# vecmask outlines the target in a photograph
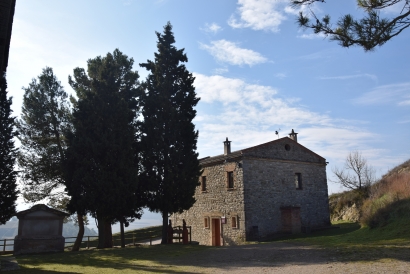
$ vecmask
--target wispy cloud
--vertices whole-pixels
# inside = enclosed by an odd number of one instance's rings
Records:
[[[238,0],[238,5],[237,12],[239,15],[239,20],[236,15],[232,15],[228,21],[229,25],[234,28],[250,28],[254,30],[263,30],[267,31],[278,32],[280,24],[286,19],[282,8],[283,4],[282,0],[273,1],[269,0]]]
[[[276,78],[283,79],[287,77],[288,76],[284,73],[278,73],[274,75]]]
[[[134,0],[124,0],[123,3],[124,6],[128,6],[132,5],[133,1]]]
[[[306,140],[312,143],[315,139],[314,148],[319,147],[319,143],[327,143],[320,151],[324,151],[331,146],[346,150],[367,142],[374,134],[354,127],[342,120],[333,119],[327,115],[320,114],[309,110],[297,104],[297,100],[289,101],[278,96],[278,90],[272,87],[247,83],[241,79],[229,78],[217,75],[207,76],[200,74],[196,74],[195,86],[202,103],[212,104],[217,103],[222,106],[217,114],[198,115],[200,120],[206,130],[200,130],[202,134],[201,141],[205,134],[206,143],[218,142],[228,133],[232,136],[242,136],[238,141],[239,145],[254,145],[260,142],[265,142],[275,137],[274,132],[277,128],[288,129],[294,128],[308,133],[303,135],[302,140]]]
[[[207,32],[213,33],[215,34],[222,30],[222,29],[218,24],[214,23],[210,24],[206,23],[204,28],[201,29]]]
[[[319,77],[319,79],[324,80],[347,80],[357,78],[361,78],[363,77],[368,78],[374,81],[377,81],[378,79],[376,75],[364,73],[364,74],[345,75],[339,76],[321,77]]]
[[[377,87],[371,91],[365,93],[361,96],[353,100],[353,103],[365,105],[386,104],[394,104],[400,106],[410,106],[410,82],[405,82],[407,83],[402,83],[386,85],[381,86]]]
[[[410,119],[408,120],[403,120],[396,123],[400,124],[403,124],[410,123]]]
[[[322,39],[326,38],[326,35],[325,35],[321,33],[316,34],[314,33],[305,34],[305,33],[301,35],[296,36],[298,37],[296,38],[307,39],[311,40],[314,39],[318,39],[318,38]]]
[[[210,45],[200,43],[200,48],[206,50],[217,60],[221,62],[226,63],[233,65],[247,65],[251,66],[259,63],[263,63],[269,61],[259,53],[249,49],[241,48],[236,43],[225,40],[218,40],[216,41],[212,41]]]
[[[213,73],[218,75],[223,74],[229,72],[229,69],[225,67],[223,68],[217,68],[213,70]]]
[[[321,51],[320,51],[305,55],[295,57],[295,59],[308,60],[326,59],[330,59],[333,54],[334,53],[330,50],[323,50]]]

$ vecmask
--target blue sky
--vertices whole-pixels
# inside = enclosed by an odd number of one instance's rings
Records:
[[[341,167],[349,151],[360,150],[380,175],[396,165],[410,158],[410,55],[407,47],[410,43],[410,29],[404,32],[373,52],[366,52],[357,47],[346,49],[324,38],[298,28],[295,22],[297,11],[290,9],[285,0],[228,0],[220,1],[164,0],[151,1],[135,0],[89,1],[19,0],[16,5],[7,78],[10,93],[13,97],[14,116],[20,114],[23,91],[21,87],[28,86],[32,78],[37,77],[45,66],[51,66],[68,93],[74,93],[68,83],[68,77],[75,67],[86,67],[86,60],[118,49],[135,60],[134,69],[139,72],[143,81],[147,74],[138,64],[153,59],[156,48],[156,31],[161,32],[168,20],[172,23],[177,48],[184,48],[189,60],[186,66],[196,77],[195,86],[201,100],[197,107],[196,127],[199,131],[198,151],[201,157],[217,155],[223,152],[223,141],[227,136],[232,142],[232,149],[237,150],[276,139],[275,131],[279,130],[280,137],[288,136],[292,128],[298,133],[299,142],[327,159],[330,163],[327,168],[328,178],[332,179],[332,167]],[[317,5],[313,8],[319,16],[329,12],[335,22],[338,16],[347,13],[360,16],[362,12],[356,8],[356,0],[344,0]],[[329,181],[329,193],[342,191],[340,186]],[[394,6],[382,15],[389,17],[401,8]]]

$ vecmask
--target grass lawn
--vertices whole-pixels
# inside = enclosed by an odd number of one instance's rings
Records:
[[[192,273],[199,270],[190,262],[190,255],[197,253],[200,257],[202,251],[219,248],[195,245],[175,245],[131,246],[124,249],[116,248],[100,250],[94,249],[83,249],[78,252],[66,252],[54,254],[16,256],[20,269],[10,273],[120,273]],[[371,229],[367,228],[362,228],[356,223],[343,223],[335,224],[340,228],[314,232],[309,234],[300,234],[274,240],[290,243],[304,243],[326,249],[331,256],[347,262],[356,262],[371,263],[377,261],[385,262],[404,261],[410,261],[410,220],[401,219],[380,228]],[[1,259],[11,255],[2,255]]]
[[[371,229],[367,227],[361,228],[359,224],[353,223],[339,223],[334,225],[340,228],[320,231],[309,234],[300,234],[274,240],[280,241],[300,243],[304,243],[312,245],[316,245],[327,249],[331,252],[336,252],[344,261],[366,261],[370,259],[389,260],[409,260],[410,256],[410,220],[400,219],[382,227]]]
[[[197,245],[182,245],[177,244],[173,245],[164,245],[128,247],[124,249],[118,248],[99,250],[95,249],[89,250],[82,250],[78,252],[67,252],[50,254],[32,255],[17,256],[16,258],[20,266],[20,270],[16,270],[10,273],[108,273],[151,273],[155,272],[162,273],[192,273],[190,265],[177,265],[173,264],[173,260],[182,256],[211,248]],[[0,256],[1,259],[7,256]]]

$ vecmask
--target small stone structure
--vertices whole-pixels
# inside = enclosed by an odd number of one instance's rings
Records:
[[[217,156],[200,159],[203,172],[200,178],[200,184],[197,188],[194,196],[196,201],[192,207],[181,214],[174,214],[170,217],[175,225],[181,225],[184,218],[192,227],[192,240],[205,245],[232,245],[239,244],[245,240],[250,241],[273,237],[277,234],[307,232],[313,229],[330,225],[326,168],[326,160],[297,142],[297,134],[292,130],[288,137],[282,138],[263,144],[237,151],[231,152],[231,142],[227,138],[224,142],[224,154]]]
[[[70,214],[53,209],[43,204],[38,204],[25,211],[18,212],[16,215],[19,220],[18,233],[14,241],[14,255],[51,252],[60,252],[64,251],[65,238],[62,235],[63,219]]]

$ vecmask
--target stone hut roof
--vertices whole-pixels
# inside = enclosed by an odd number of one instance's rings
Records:
[[[30,213],[32,213],[38,211],[45,211],[61,217],[65,217],[70,216],[68,213],[51,208],[44,204],[38,204],[33,206],[29,209],[16,213],[16,215],[19,219]]]

